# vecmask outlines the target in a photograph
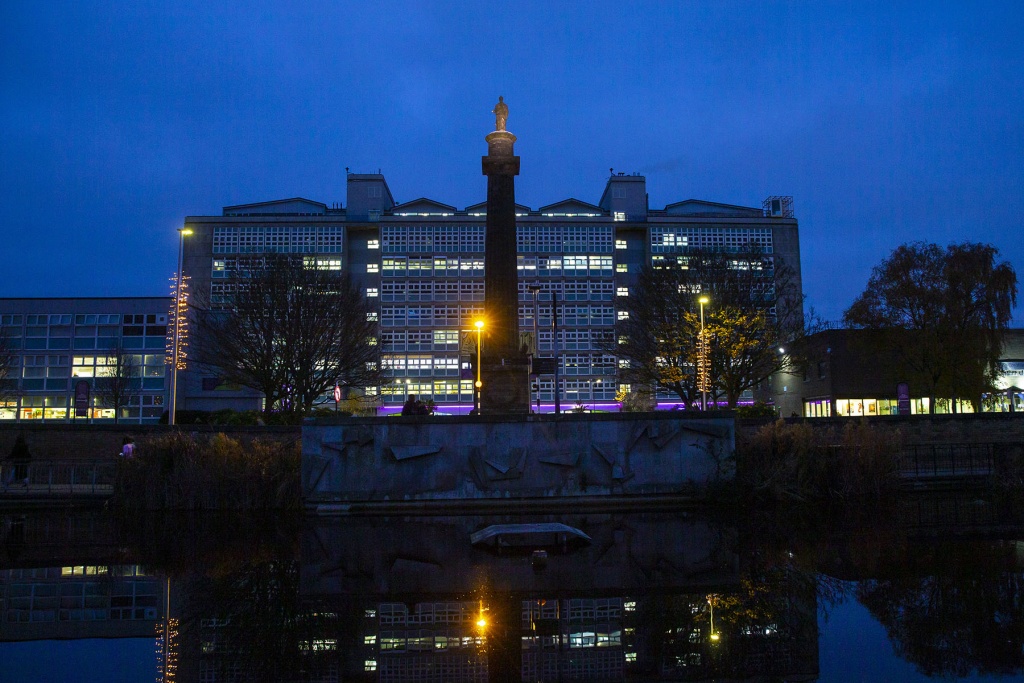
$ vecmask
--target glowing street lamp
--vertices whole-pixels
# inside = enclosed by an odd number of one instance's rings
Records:
[[[709,351],[706,335],[704,316],[704,306],[710,302],[708,296],[702,296],[698,299],[700,306],[700,331],[698,349],[698,387],[702,393],[702,410],[707,411],[707,394],[710,383]]]
[[[474,323],[477,330],[477,376],[475,384],[477,399],[476,411],[480,414],[482,407],[482,397],[481,365],[482,331],[484,324],[484,320],[478,320]]]
[[[183,276],[183,249],[185,237],[193,234],[193,230],[188,228],[179,228],[179,249],[174,308],[175,314],[173,339],[171,387],[170,406],[168,424],[172,426],[176,424],[177,391],[178,387],[178,373],[180,361],[181,331],[181,318],[184,313],[182,304]]]

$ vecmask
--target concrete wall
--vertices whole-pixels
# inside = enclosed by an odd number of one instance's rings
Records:
[[[483,417],[421,418],[348,418],[309,424],[303,428],[302,486],[307,506],[362,501],[473,499],[655,493],[681,493],[730,473],[720,471],[720,460],[734,451],[734,426],[732,417],[704,418],[664,412],[646,414],[543,416],[517,421]]]

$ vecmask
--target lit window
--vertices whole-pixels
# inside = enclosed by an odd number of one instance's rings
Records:
[[[378,297],[379,293],[377,288],[366,288],[366,297],[371,298]]]
[[[379,239],[370,239],[367,244],[367,248],[373,250],[379,249]]]
[[[366,342],[368,346],[376,346],[378,343],[378,339],[375,337],[371,336],[366,338]]]
[[[370,671],[376,671],[377,665],[376,660],[364,660],[364,670],[369,672]]]
[[[618,320],[628,320],[629,318],[629,312],[627,311],[621,310],[617,312],[617,316]]]
[[[617,222],[623,222],[626,220],[626,216],[625,212],[614,212],[613,216],[613,220]]]
[[[616,272],[623,273],[627,273],[628,271],[628,264],[624,263],[620,263],[616,264]]]
[[[616,295],[622,297],[629,296],[629,291],[628,287],[618,287],[616,290]]]
[[[379,273],[379,264],[375,263],[368,263],[366,266],[366,273]]]
[[[630,361],[627,359],[619,359],[618,364],[619,367],[624,369],[628,369],[630,366]]]
[[[364,638],[364,645],[372,645],[376,644],[376,639],[377,639],[376,635],[365,635]]]
[[[615,248],[618,250],[623,250],[627,249],[627,244],[626,240],[622,239],[616,239],[615,242]]]
[[[628,663],[632,663],[636,662],[637,657],[637,653],[633,652],[625,652],[625,661]]]
[[[636,601],[625,601],[623,604],[623,610],[626,612],[634,612],[636,609]]]
[[[379,318],[378,312],[374,311],[366,313],[366,318],[368,322],[378,322]]]
[[[617,341],[619,345],[624,345],[628,343],[628,336],[622,335],[623,336],[619,336]]]

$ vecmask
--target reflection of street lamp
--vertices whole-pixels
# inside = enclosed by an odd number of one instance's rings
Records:
[[[176,424],[176,417],[178,378],[178,368],[180,356],[180,341],[182,305],[183,269],[183,253],[184,237],[194,234],[190,228],[179,228],[179,247],[177,276],[174,307],[175,315],[172,360],[171,391],[171,402],[170,406],[168,424],[172,426]]]
[[[482,330],[484,326],[484,320],[478,320],[474,323],[477,330],[477,376],[475,384],[477,399],[476,411],[480,414],[482,407],[482,400],[481,396],[482,392],[481,367]]]
[[[709,388],[710,380],[710,373],[708,352],[704,318],[704,306],[710,301],[706,295],[699,298],[700,310],[700,342],[698,346],[698,372],[697,376],[699,388],[702,393],[702,410],[707,411],[707,392]]]
[[[707,599],[710,609],[710,623],[711,627],[710,638],[711,641],[716,642],[719,640],[719,634],[715,631],[714,626],[714,622],[713,605],[712,596],[708,595]]]

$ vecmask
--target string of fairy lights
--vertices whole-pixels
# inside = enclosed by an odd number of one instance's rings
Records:
[[[175,335],[177,335],[177,371],[186,369],[189,342],[189,284],[190,276],[182,275],[180,281],[180,293],[178,289],[179,281],[177,272],[171,279],[171,303],[169,312],[165,351],[165,364],[173,366],[175,362]]]

